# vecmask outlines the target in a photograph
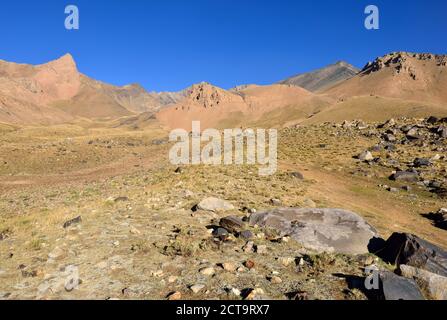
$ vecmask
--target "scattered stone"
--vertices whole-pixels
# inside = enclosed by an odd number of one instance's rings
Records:
[[[268,280],[273,284],[279,284],[283,282],[281,278],[277,276],[270,276],[272,277],[268,277]]]
[[[270,202],[271,205],[276,206],[281,206],[282,204],[281,200],[277,199],[271,199]]]
[[[246,291],[245,300],[263,300],[266,298],[264,297],[265,293],[264,290],[260,288],[256,288],[254,289],[248,289],[244,291]]]
[[[431,116],[425,121],[429,124],[436,124],[439,120],[439,118],[432,116]]]
[[[245,222],[243,222],[241,218],[234,216],[228,216],[221,219],[220,220],[219,225],[224,228],[230,232],[235,233],[239,231],[245,227],[246,226]]]
[[[401,277],[391,272],[387,271],[380,272],[381,287],[384,299],[387,300],[425,300],[417,285],[413,280]]]
[[[291,176],[300,180],[303,180],[304,178],[303,174],[299,172],[291,172],[290,174]]]
[[[248,260],[244,262],[244,266],[250,270],[255,267],[255,262],[252,260]]]
[[[233,210],[234,206],[230,203],[227,201],[213,197],[203,199],[197,206],[197,209],[207,211],[217,212],[218,211],[224,211]]]
[[[288,267],[290,265],[295,263],[295,258],[291,257],[280,257],[277,259],[283,266]]]
[[[374,160],[374,158],[371,152],[369,151],[366,151],[362,152],[359,156],[358,154],[358,159],[362,161],[370,161]]]
[[[241,295],[241,291],[239,289],[235,288],[231,288],[230,292],[234,295],[238,297],[242,296]]]
[[[413,128],[409,130],[406,134],[406,137],[411,140],[416,140],[421,138],[421,135],[420,137],[419,132],[417,128],[413,127]]]
[[[244,246],[243,248],[242,248],[245,253],[248,253],[253,252],[254,244],[254,242],[252,241],[248,241]]]
[[[242,239],[249,240],[254,238],[254,234],[249,230],[245,230],[239,233],[239,237]]]
[[[417,172],[405,171],[399,171],[390,176],[391,181],[392,180],[399,181],[413,182],[417,182],[419,180],[419,176]]]
[[[167,280],[169,284],[170,283],[175,283],[178,279],[178,277],[176,276],[169,276]]]
[[[65,229],[73,225],[78,224],[82,222],[82,220],[81,216],[79,216],[75,218],[65,222],[63,225],[64,230]]]
[[[446,277],[447,275],[447,252],[433,244],[421,239],[415,235],[403,233],[393,233],[386,242],[382,250],[378,254],[383,260],[392,264],[399,266],[403,264],[422,269]]]
[[[125,202],[129,201],[129,198],[125,196],[121,196],[116,198],[115,197],[114,202]]]
[[[235,272],[237,268],[236,264],[235,264],[231,262],[224,262],[226,263],[222,263],[222,268],[226,271],[231,272]]]
[[[432,298],[438,300],[447,300],[447,278],[421,269],[406,265],[401,265],[400,269],[402,276],[413,279],[419,284],[420,282],[425,290],[426,289]]]
[[[266,228],[276,230],[282,236],[288,235],[305,247],[320,252],[331,252],[351,254],[360,254],[369,252],[368,248],[372,243],[377,234],[374,228],[358,215],[349,211],[338,209],[315,209],[307,208],[303,209],[293,208],[280,208],[254,214],[250,218],[250,225],[256,225]]]
[[[425,158],[417,158],[413,161],[413,165],[416,167],[419,167],[430,166],[431,164],[430,160]]]
[[[176,291],[171,293],[167,296],[168,301],[169,300],[180,300],[182,299],[182,295],[179,291]]]
[[[229,233],[226,229],[219,227],[214,230],[212,234],[213,234],[214,237],[218,238],[222,241],[227,241],[229,237],[230,234]]]
[[[256,253],[261,254],[266,254],[267,252],[267,246],[265,245],[256,245]]]
[[[199,271],[202,275],[209,276],[213,276],[215,273],[215,269],[212,267],[206,267],[199,270]]]
[[[201,284],[197,284],[192,286],[191,285],[190,289],[192,292],[196,294],[203,290],[205,287],[205,285]]]

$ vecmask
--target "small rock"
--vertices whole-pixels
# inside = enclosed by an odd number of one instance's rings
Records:
[[[250,270],[255,267],[255,262],[252,260],[248,260],[244,262],[244,266]]]
[[[197,294],[198,293],[203,289],[205,288],[205,285],[201,284],[197,284],[192,286],[191,285],[190,290],[194,292],[193,293]]]
[[[206,267],[201,269],[200,268],[199,272],[204,275],[209,276],[211,276],[215,274],[215,269],[212,267]]]
[[[291,172],[290,175],[295,178],[302,180],[304,179],[303,173],[302,175],[300,172]]]
[[[247,240],[253,239],[254,237],[253,233],[249,230],[245,230],[239,233],[239,235],[240,238]]]
[[[234,206],[230,203],[227,201],[213,197],[210,197],[203,200],[197,205],[197,209],[207,211],[217,212],[218,211],[224,211],[233,210]]]
[[[276,206],[281,206],[282,204],[281,200],[273,198],[273,199],[270,200],[271,205]]]
[[[64,230],[65,229],[73,225],[78,224],[82,222],[82,220],[81,216],[79,216],[75,218],[65,222],[63,225]]]
[[[231,272],[235,272],[237,268],[237,267],[234,263],[230,262],[224,262],[226,263],[222,263],[222,268],[226,271]]]
[[[176,291],[171,293],[167,296],[168,301],[169,300],[178,300],[182,299],[182,294],[180,292]]]
[[[235,288],[231,288],[230,292],[234,295],[238,297],[242,296],[241,295],[241,291],[239,289]]]
[[[261,254],[266,254],[267,252],[267,246],[265,245],[257,245],[256,248],[256,253]]]
[[[295,258],[289,257],[280,257],[277,259],[283,266],[287,267],[295,262]]]
[[[241,218],[234,216],[228,216],[221,219],[220,220],[219,225],[224,228],[230,232],[237,232],[244,228],[246,224],[242,220]]]
[[[366,151],[362,152],[359,156],[358,154],[358,159],[362,161],[370,161],[374,160],[374,158],[371,152],[369,151]]]
[[[273,277],[269,277],[268,280],[273,284],[278,284],[282,283],[282,279],[280,277],[276,276],[271,276]]]
[[[212,234],[213,234],[213,236],[218,238],[222,241],[227,241],[229,236],[229,232],[226,229],[222,228],[218,227],[220,228],[215,229]]]
[[[178,279],[178,277],[176,276],[169,276],[167,281],[169,282],[167,283],[173,283],[177,281]]]
[[[430,160],[426,158],[416,158],[413,162],[413,163],[415,167],[419,167],[430,166],[431,164]]]
[[[255,288],[257,289],[251,289],[247,290],[248,294],[245,296],[245,300],[262,300],[264,295],[265,294],[263,289],[259,288]]]
[[[253,252],[254,244],[254,242],[252,241],[248,241],[244,246],[243,248],[242,248],[245,253],[248,253]]]

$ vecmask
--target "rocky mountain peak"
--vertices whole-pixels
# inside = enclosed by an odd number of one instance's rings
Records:
[[[383,69],[389,68],[393,68],[395,74],[407,74],[415,80],[417,79],[416,73],[417,67],[417,63],[423,61],[435,63],[437,67],[445,67],[447,64],[447,55],[439,55],[428,53],[420,53],[398,52],[394,52],[377,58],[373,61],[365,65],[361,72],[363,74],[367,74],[379,71]]]

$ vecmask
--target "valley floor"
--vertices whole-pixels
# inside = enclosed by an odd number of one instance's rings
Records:
[[[160,130],[137,130],[86,128],[74,125],[42,128],[1,128],[0,147],[0,299],[164,299],[175,291],[184,299],[241,299],[249,289],[258,289],[258,294],[273,299],[287,299],[301,294],[310,299],[367,299],[361,290],[350,288],[347,278],[362,276],[364,266],[379,258],[372,255],[352,256],[329,254],[314,254],[293,241],[273,241],[264,230],[253,228],[255,246],[267,246],[263,253],[245,252],[246,241],[235,237],[223,242],[216,240],[211,234],[210,226],[215,225],[220,218],[232,214],[245,217],[247,210],[273,208],[278,199],[284,207],[320,207],[349,209],[361,215],[385,238],[395,231],[412,233],[447,249],[446,231],[436,227],[425,215],[445,206],[445,200],[419,184],[388,180],[394,168],[380,162],[364,162],[353,157],[381,142],[377,134],[366,134],[368,130],[326,124],[282,129],[279,135],[279,168],[275,175],[261,178],[254,166],[187,166],[178,170],[168,162],[169,143],[164,140],[166,133]],[[384,160],[392,158],[404,166],[417,157],[434,157],[433,146],[406,145],[391,155],[385,150],[377,151],[376,156]],[[220,213],[190,210],[201,200],[212,196],[232,202],[236,209]],[[425,171],[426,179],[445,177],[447,166],[444,158]],[[79,275],[80,285],[73,290],[67,281],[74,271]],[[64,228],[64,224],[77,216],[81,219]]]

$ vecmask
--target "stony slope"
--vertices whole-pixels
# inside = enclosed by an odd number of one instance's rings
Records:
[[[398,99],[418,101],[425,103],[439,104],[444,105],[447,103],[447,93],[445,89],[447,86],[447,56],[443,55],[409,53],[405,52],[396,52],[377,58],[375,61],[368,63],[358,75],[325,91],[325,93],[333,95],[342,98],[357,96],[369,96],[374,95]]]
[[[293,76],[285,80],[278,82],[281,84],[287,84],[301,87],[313,92],[320,91],[331,87],[341,82],[351,78],[356,75],[360,70],[344,61],[339,61],[339,62],[311,72],[306,73]]]

